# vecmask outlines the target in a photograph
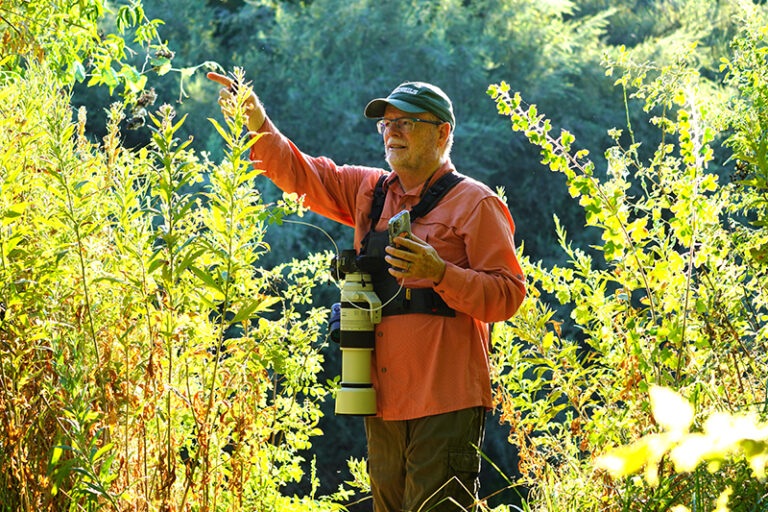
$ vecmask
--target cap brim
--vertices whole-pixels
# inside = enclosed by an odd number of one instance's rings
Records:
[[[395,99],[389,99],[379,98],[371,101],[366,107],[364,113],[365,117],[373,119],[378,119],[383,118],[387,105],[391,105],[405,112],[412,113],[423,113],[428,111],[421,107],[416,106],[407,102]]]

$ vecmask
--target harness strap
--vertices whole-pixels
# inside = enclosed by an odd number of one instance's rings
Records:
[[[389,173],[384,173],[378,179],[374,189],[371,211],[369,215],[371,219],[371,228],[361,241],[361,254],[365,255],[368,251],[369,241],[376,225],[382,214],[388,188],[384,189],[385,182],[389,175]]]
[[[382,214],[387,192],[388,191],[384,187],[385,182],[389,175],[388,172],[380,176],[374,189],[373,199],[371,211],[369,216],[372,220],[372,226],[375,226]]]
[[[411,209],[410,215],[412,221],[416,218],[424,216],[437,206],[439,202],[452,188],[463,180],[464,176],[458,174],[452,171],[438,179],[426,192],[418,204]]]
[[[378,180],[375,186],[370,216],[371,220],[371,228],[362,241],[360,259],[379,264],[372,266],[371,272],[375,291],[381,297],[391,297],[400,293],[397,298],[389,303],[382,311],[383,316],[417,313],[454,317],[456,312],[447,306],[440,296],[431,288],[401,290],[397,281],[386,272],[383,257],[383,250],[387,240],[387,231],[376,232],[375,227],[382,215],[387,192],[386,181],[389,174],[383,174]],[[410,211],[411,221],[424,216],[437,206],[439,202],[452,188],[463,180],[464,176],[452,171],[436,180],[424,194],[419,202]]]
[[[429,188],[422,197],[419,203],[412,208],[410,212],[410,216],[412,223],[416,218],[424,216],[437,206],[440,200],[456,185],[462,181],[465,177],[453,171],[437,179]],[[389,174],[383,174],[378,180],[374,189],[373,201],[370,215],[371,221],[371,231],[373,231],[381,216],[386,198],[387,190],[384,185]]]

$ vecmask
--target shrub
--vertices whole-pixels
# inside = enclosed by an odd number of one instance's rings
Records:
[[[624,50],[605,60],[609,73],[622,72],[616,83],[643,106],[663,136],[650,161],[641,161],[631,127],[611,131],[615,144],[606,150],[607,170],[598,172],[585,151],[574,150],[574,137],[564,130],[554,135],[549,120],[502,83],[489,89],[501,113],[541,151],[542,163],[565,176],[567,188],[584,209],[586,224],[602,231],[601,244],[587,248],[572,248],[563,229],[557,231],[569,264],[550,268],[525,260],[531,295],[517,316],[496,333],[497,399],[511,428],[510,439],[521,451],[523,481],[532,487],[531,510],[668,510],[674,506],[700,510],[755,510],[763,508],[764,490],[765,440],[758,426],[766,417],[765,210],[764,100],[766,63],[763,48],[766,29],[756,6],[744,1],[732,61],[723,63],[733,97],[719,102],[708,91],[714,88],[693,69],[696,45],[681,48],[675,63],[663,66],[633,61],[633,54]],[[686,465],[668,454],[676,444],[669,442],[671,420],[690,411],[690,417],[670,432],[694,432],[679,442],[712,434],[713,419],[753,417],[754,432],[737,434],[716,453],[687,451]],[[740,163],[731,181],[711,172],[717,138],[733,149]],[[594,460],[612,447],[627,445],[600,460],[617,478],[611,478]],[[653,397],[669,395],[672,388],[692,402]],[[645,480],[630,476],[645,467]],[[705,467],[697,461],[723,460]]]
[[[102,144],[93,144],[84,137],[85,109],[73,119],[66,90],[50,90],[55,79],[49,71],[32,66],[25,77],[1,85],[0,162],[3,174],[0,202],[2,271],[0,345],[0,502],[3,510],[224,510],[314,510],[338,508],[327,497],[292,498],[281,493],[287,484],[304,478],[301,451],[310,446],[328,389],[316,381],[322,360],[324,309],[307,307],[312,285],[325,279],[327,254],[266,269],[258,266],[259,257],[270,248],[262,241],[267,224],[298,208],[290,203],[264,205],[252,179],[258,174],[242,157],[252,142],[233,120],[219,129],[228,142],[227,159],[218,165],[199,157],[173,136],[182,123],[166,105],[152,116],[153,145],[134,153],[120,147],[121,105],[111,107],[109,131]],[[201,194],[191,186],[207,177]]]

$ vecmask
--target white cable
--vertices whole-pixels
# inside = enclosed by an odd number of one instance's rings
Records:
[[[334,247],[337,261],[339,260],[340,256],[338,247],[334,239],[325,230],[320,227],[307,222],[284,219],[282,221],[311,227],[319,230],[330,240]],[[349,302],[354,308],[368,312],[373,312],[382,309],[391,303],[399,294],[403,287],[403,281],[400,281],[400,285],[396,293],[388,300],[380,306],[375,308],[364,308],[356,306],[354,303]]]
[[[346,302],[354,308],[363,311],[369,312],[373,312],[382,309],[388,305],[398,296],[400,292],[403,288],[403,283],[401,280],[399,288],[395,294],[387,301],[381,305],[375,308],[365,308],[356,306],[353,302]]]

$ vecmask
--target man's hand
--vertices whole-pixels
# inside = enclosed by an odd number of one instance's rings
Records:
[[[222,109],[223,114],[226,116],[230,115],[229,109],[231,108],[232,98],[236,92],[236,84],[234,80],[226,76],[213,72],[209,72],[206,76],[211,80],[218,83],[223,86],[219,93],[219,98],[218,102]],[[248,117],[247,125],[249,130],[254,132],[259,130],[263,124],[266,116],[262,106],[255,93],[251,92],[244,103],[245,112]]]
[[[387,246],[385,250],[388,254],[384,259],[393,267],[388,270],[390,274],[397,278],[424,279],[431,279],[435,284],[441,281],[445,272],[446,262],[438,255],[436,250],[426,242],[412,234],[408,237],[398,236],[393,240],[398,247]]]

